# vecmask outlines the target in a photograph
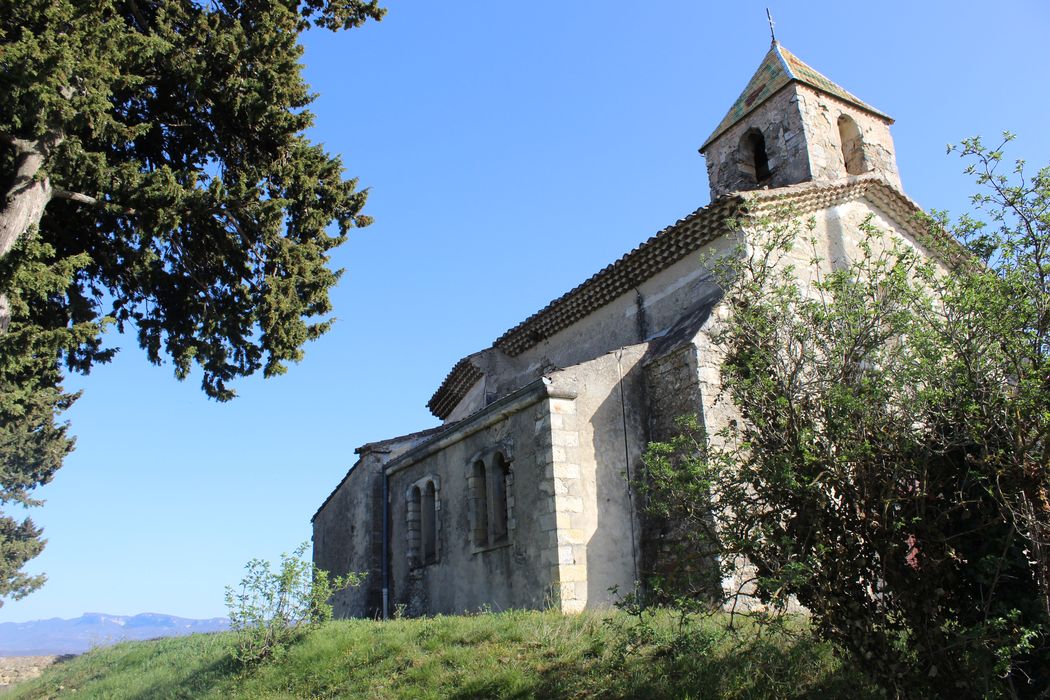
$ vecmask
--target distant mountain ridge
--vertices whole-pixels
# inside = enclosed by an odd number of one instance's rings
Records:
[[[18,623],[14,622],[0,623],[0,656],[15,656],[81,653],[94,647],[108,645],[127,640],[140,640],[226,630],[229,626],[228,618],[192,619],[157,613],[143,613],[131,616],[111,615],[104,613],[85,613],[78,618],[68,619],[55,618]]]

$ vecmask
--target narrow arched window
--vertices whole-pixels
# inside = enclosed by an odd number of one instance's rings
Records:
[[[764,137],[760,131],[756,130],[752,130],[747,135],[753,162],[756,183],[761,183],[770,177],[769,161]]]
[[[407,505],[408,545],[408,558],[411,566],[418,566],[422,564],[421,541],[421,507],[422,495],[419,486],[413,486],[409,493]]]
[[[743,177],[743,184],[762,184],[770,178],[771,173],[769,163],[769,159],[764,136],[761,131],[756,128],[751,128],[741,137],[738,147],[738,166]]]
[[[506,540],[508,532],[507,526],[508,522],[507,479],[509,472],[509,468],[505,459],[500,453],[495,453],[489,477],[490,484],[491,526],[492,542],[497,543]]]
[[[837,124],[839,133],[843,160],[846,172],[850,175],[860,175],[868,170],[865,156],[863,139],[858,124],[849,116],[844,114],[839,116]]]
[[[422,545],[422,560],[425,565],[437,561],[437,544],[436,489],[433,481],[428,481],[422,492],[421,505],[421,520],[420,533]]]
[[[474,463],[468,489],[471,511],[473,515],[473,540],[475,546],[484,546],[488,544],[488,505],[486,473],[485,464],[480,460]]]

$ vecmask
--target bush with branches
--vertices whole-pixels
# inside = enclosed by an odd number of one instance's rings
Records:
[[[1027,177],[1022,161],[1003,175],[1002,148],[990,149],[974,138],[954,149],[966,158],[983,192],[972,199],[982,218],[967,215],[951,226],[943,213],[925,219],[935,238],[945,242],[938,259],[953,261],[948,271],[868,220],[856,234],[860,253],[833,266],[819,259],[813,223],[783,213],[748,229],[747,248],[719,264],[730,315],[713,342],[723,354],[723,399],[731,401],[740,417],[713,440],[694,422],[674,442],[651,446],[648,457],[650,507],[665,518],[691,518],[684,548],[719,557],[724,581],[748,573],[747,593],[772,610],[797,600],[810,612],[815,633],[832,642],[883,687],[898,696],[1045,697],[1050,693],[1050,182],[1050,168]],[[787,261],[811,245],[816,277],[802,276]]]
[[[252,559],[246,566],[247,573],[240,583],[239,589],[227,586],[225,597],[232,629],[237,632],[235,656],[239,662],[248,667],[279,658],[294,641],[311,629],[331,619],[333,610],[329,601],[336,592],[360,583],[365,575],[354,573],[335,578],[303,558],[309,544],[304,542],[291,554],[282,554],[276,572],[269,561]]]

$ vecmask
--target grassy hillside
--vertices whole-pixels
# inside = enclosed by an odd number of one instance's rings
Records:
[[[294,645],[280,661],[249,672],[240,671],[230,657],[231,633],[142,642],[130,642],[92,652],[52,668],[41,678],[15,688],[8,698],[351,698],[528,698],[532,697],[747,698],[850,698],[854,700],[876,697],[851,670],[841,667],[826,646],[815,643],[806,634],[727,634],[717,620],[691,625],[681,632],[670,615],[661,615],[642,629],[624,613],[588,614],[570,617],[548,612],[511,612],[470,616],[388,621],[341,621],[328,624]]]

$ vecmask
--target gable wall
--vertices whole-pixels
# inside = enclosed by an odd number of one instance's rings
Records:
[[[909,222],[898,222],[890,215],[868,200],[862,198],[823,209],[804,215],[801,219],[808,220],[811,216],[815,226],[811,232],[804,232],[803,237],[783,259],[783,263],[793,265],[798,279],[802,283],[813,280],[818,272],[824,273],[841,267],[862,254],[860,244],[863,239],[862,224],[871,216],[871,223],[881,234],[872,241],[872,249],[875,254],[887,250],[894,241],[902,241],[924,257],[939,260],[931,251],[918,242],[910,232],[915,226]],[[944,263],[937,264],[945,274],[949,269]],[[813,258],[820,258],[820,266],[813,266]]]
[[[861,199],[814,212],[815,227],[810,235],[814,243],[801,242],[784,258],[783,263],[795,265],[801,285],[814,279],[816,271],[811,262],[815,255],[823,259],[819,269],[826,272],[859,255],[859,227],[870,215],[872,224],[885,233],[881,246],[877,243],[873,246],[874,251],[883,250],[895,240],[903,240],[925,256],[931,256],[930,252],[914,241],[904,226],[867,200]],[[723,355],[713,339],[723,326],[728,316],[728,308],[720,305],[693,340],[696,362],[696,388],[691,390],[701,405],[701,421],[712,441],[716,443],[721,439],[717,433],[742,418],[730,402],[721,397],[721,369]],[[747,590],[750,567],[742,560],[736,568],[737,578],[722,581],[724,591]],[[660,563],[658,554],[653,558],[657,568]],[[939,263],[942,272],[947,273],[949,268]],[[674,374],[682,377],[682,369]]]
[[[363,573],[367,576],[362,584],[337,593],[331,600],[335,617],[375,617],[381,614],[382,477],[381,466],[387,455],[371,452],[362,456],[336,491],[313,519],[313,563],[336,577],[351,572]]]

